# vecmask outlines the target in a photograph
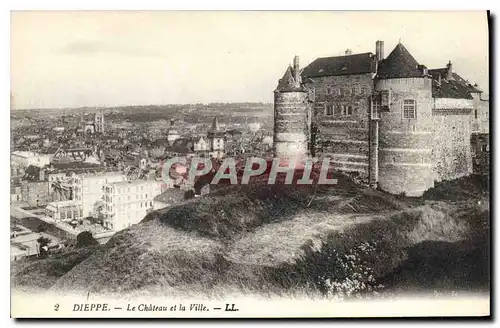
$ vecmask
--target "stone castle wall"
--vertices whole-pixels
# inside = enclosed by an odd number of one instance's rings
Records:
[[[379,175],[378,180],[380,188],[394,194],[404,194],[408,196],[421,196],[425,190],[434,186],[434,176],[432,168],[432,146],[433,142],[432,103],[431,82],[430,78],[403,78],[401,79],[393,79],[381,80],[376,83],[376,91],[391,90],[391,102],[387,111],[382,111],[379,129]],[[403,106],[404,100],[416,100],[416,118],[412,119],[404,118],[403,113]]]
[[[439,182],[443,180],[449,180],[472,174],[473,168],[471,150],[471,130],[470,109],[443,109],[433,111],[433,134],[434,138],[433,143],[433,170],[435,174],[435,180]]]
[[[369,173],[369,140],[370,100],[373,90],[373,83],[371,74],[360,74],[358,75],[347,75],[313,78],[314,82],[306,84],[307,88],[314,89],[314,101],[311,120],[316,129],[316,135],[312,137],[315,156],[330,157],[332,165],[335,169],[348,172],[357,172],[362,176],[367,177]],[[351,106],[353,115],[343,115],[342,106]],[[329,115],[327,108],[333,104],[333,115]]]

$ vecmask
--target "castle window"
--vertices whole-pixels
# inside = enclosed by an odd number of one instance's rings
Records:
[[[353,109],[351,105],[343,105],[342,108],[342,116],[352,116],[353,114]]]
[[[408,119],[415,119],[416,117],[416,101],[414,100],[404,100],[403,105],[403,118]]]
[[[375,96],[372,96],[372,117],[373,119],[380,118],[381,103],[379,98]]]
[[[478,118],[478,112],[476,108],[474,111],[475,120],[476,119]]]
[[[334,105],[332,104],[327,104],[326,107],[326,111],[325,115],[329,116],[333,116],[334,114]]]

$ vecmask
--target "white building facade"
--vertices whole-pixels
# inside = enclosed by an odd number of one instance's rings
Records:
[[[100,206],[104,205],[104,186],[107,184],[126,180],[126,176],[123,174],[115,172],[106,172],[97,174],[88,173],[76,175],[73,175],[72,184],[73,194],[73,199],[82,203],[83,209],[83,215],[84,217],[96,215],[96,208]]]
[[[134,224],[139,223],[154,206],[153,202],[155,197],[161,193],[161,182],[153,180],[135,180],[133,181],[124,181],[107,184],[104,188],[104,218],[103,225],[107,228],[116,231],[122,230]]]

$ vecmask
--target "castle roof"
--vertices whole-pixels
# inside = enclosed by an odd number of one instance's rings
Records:
[[[393,50],[386,59],[380,61],[377,74],[378,78],[383,79],[399,78],[422,77],[423,75],[422,67],[409,52],[400,42]]]
[[[435,98],[444,98],[467,99],[473,99],[471,92],[475,92],[480,93],[482,92],[460,76],[456,73],[452,73],[452,79],[446,79],[448,68],[438,69],[429,70],[429,74],[431,74],[433,79],[432,88],[432,96]]]
[[[278,81],[278,85],[275,91],[283,92],[304,91],[304,89],[301,84],[300,81],[296,81],[293,69],[291,66],[288,66],[282,78]]]
[[[432,69],[428,71],[432,76],[433,80],[432,91],[433,97],[438,98],[453,98],[472,99],[471,93],[482,93],[482,91],[477,88],[477,85],[473,85],[456,73],[452,73],[452,79],[446,79],[448,71],[448,68],[441,68],[437,69]]]
[[[372,73],[373,69],[373,55],[368,52],[368,53],[331,57],[318,58],[303,69],[302,76],[308,78],[327,76],[348,75]]]

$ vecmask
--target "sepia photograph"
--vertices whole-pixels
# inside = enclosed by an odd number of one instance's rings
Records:
[[[10,11],[10,276],[11,318],[307,318],[490,317],[491,278],[490,53],[491,15],[485,11],[20,11]]]

